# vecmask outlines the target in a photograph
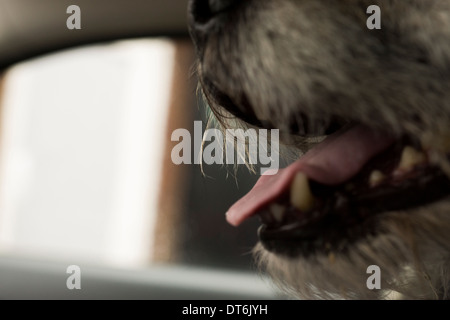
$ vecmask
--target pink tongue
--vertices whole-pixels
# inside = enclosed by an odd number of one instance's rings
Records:
[[[364,126],[356,126],[342,133],[339,132],[328,137],[304,156],[286,168],[280,169],[276,175],[265,175],[260,178],[250,192],[234,204],[226,214],[227,221],[232,225],[237,226],[277,198],[289,188],[292,180],[297,172],[304,172],[310,179],[326,185],[338,185],[348,180],[358,173],[365,164],[374,156],[389,147],[395,141],[392,137],[375,132]]]

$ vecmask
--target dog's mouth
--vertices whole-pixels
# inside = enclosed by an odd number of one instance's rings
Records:
[[[356,125],[341,130],[331,135],[301,158],[275,175],[262,176],[251,191],[230,208],[226,215],[229,223],[236,226],[253,216],[259,216],[263,225],[258,230],[259,239],[266,249],[275,253],[291,256],[306,256],[314,252],[346,251],[353,242],[384,232],[377,225],[378,217],[385,212],[404,210],[426,205],[439,200],[450,194],[450,181],[439,166],[430,161],[430,152],[413,138],[403,137],[398,139],[388,134],[373,130],[363,125]]]

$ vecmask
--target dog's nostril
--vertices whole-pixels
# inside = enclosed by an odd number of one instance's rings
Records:
[[[189,11],[193,20],[194,23],[204,23],[208,21],[212,15],[212,13],[209,4],[209,0],[191,0],[189,4],[190,6]]]
[[[193,18],[194,22],[198,24],[202,24],[207,22],[216,15],[226,11],[240,0],[191,0],[190,5],[190,12]]]

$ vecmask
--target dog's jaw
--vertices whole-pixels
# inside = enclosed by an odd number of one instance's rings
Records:
[[[406,212],[395,212],[389,213],[378,219],[378,223],[385,233],[365,238],[357,242],[344,254],[335,251],[317,253],[306,258],[299,256],[295,258],[275,254],[268,251],[259,243],[254,250],[260,269],[270,275],[281,290],[301,299],[388,299],[394,296],[406,299],[449,299],[448,286],[450,282],[448,267],[450,260],[449,247],[450,235],[443,229],[449,226],[447,211],[450,202],[450,198],[429,207]],[[381,290],[370,290],[366,285],[369,275],[366,269],[372,265],[378,266],[381,271]]]
[[[276,2],[268,0],[248,0],[199,24],[191,14],[191,30],[199,58],[198,74],[203,94],[217,119],[224,127],[231,126],[249,127],[253,125],[281,129],[283,133],[312,134],[324,134],[337,124],[356,123],[396,137],[404,137],[423,144],[432,163],[440,167],[450,177],[449,153],[450,91],[450,1],[436,0],[431,4],[426,0],[397,1],[377,0],[313,1],[280,0]],[[306,257],[287,257],[269,252],[260,244],[256,250],[262,268],[267,270],[285,287],[304,297],[381,298],[393,290],[403,293],[406,298],[448,298],[450,237],[447,233],[450,228],[450,202],[444,199],[427,206],[406,211],[392,210],[371,218],[378,231],[354,242],[345,253],[335,250],[316,252]],[[367,6],[375,4],[382,8],[382,30],[370,32],[365,26]],[[367,267],[374,264],[382,269],[383,291],[370,290],[366,287]],[[232,224],[239,224],[260,207],[261,202],[247,212],[230,213],[229,220]]]

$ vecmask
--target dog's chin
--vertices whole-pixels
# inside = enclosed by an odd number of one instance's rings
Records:
[[[447,231],[450,226],[450,217],[448,213],[450,198],[443,200],[427,206],[405,211],[383,213],[376,216],[367,223],[378,226],[375,233],[373,228],[359,230],[359,236],[356,241],[344,237],[349,232],[342,232],[341,243],[346,243],[345,247],[332,247],[321,242],[320,235],[312,243],[310,239],[291,241],[285,249],[281,243],[274,247],[262,239],[255,248],[254,253],[260,269],[270,275],[276,285],[288,294],[303,299],[399,299],[449,299],[446,287],[450,280],[450,274],[446,271],[450,258],[449,251],[450,235]],[[371,288],[366,284],[370,275],[369,266],[378,266],[380,271],[380,288]],[[297,249],[295,254],[286,254],[296,248],[306,247],[310,248],[306,251]]]

